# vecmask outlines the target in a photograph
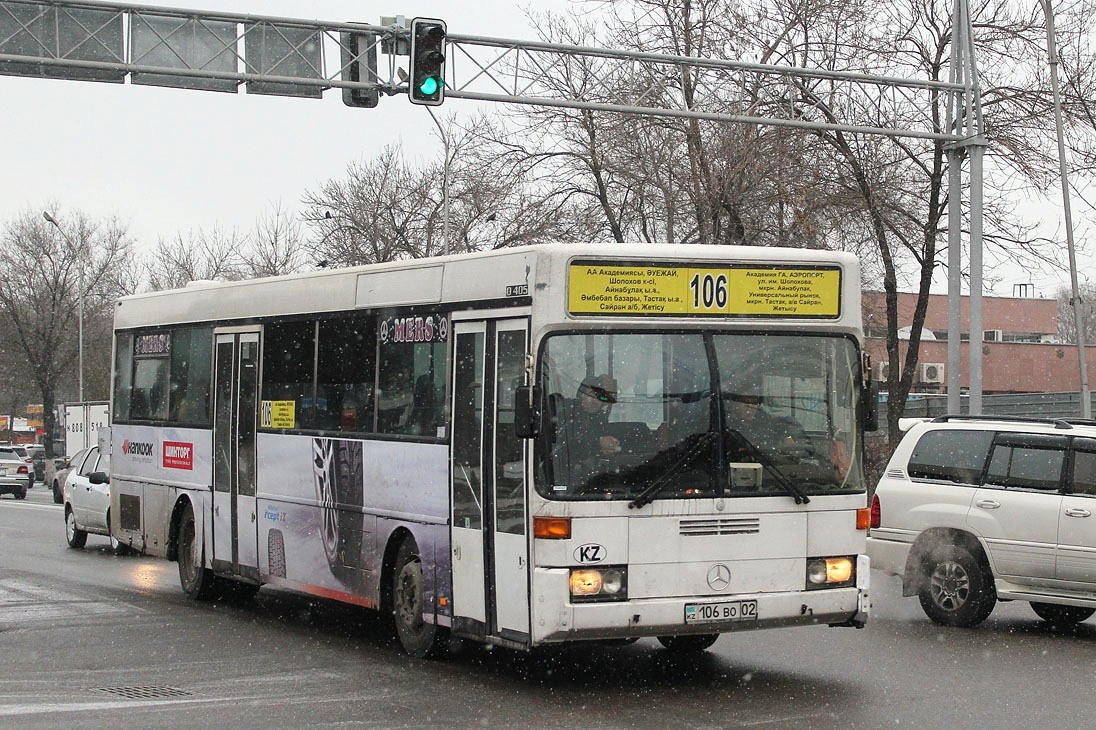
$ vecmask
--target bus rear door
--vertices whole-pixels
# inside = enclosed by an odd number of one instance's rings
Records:
[[[259,344],[259,331],[218,332],[216,336],[214,452],[213,531],[213,565],[216,572],[258,579],[256,483],[256,432]]]
[[[458,633],[498,637],[524,643],[529,635],[527,514],[525,472],[525,442],[514,433],[514,395],[522,377],[527,347],[527,319],[463,321],[455,324],[453,428],[451,453],[453,604],[454,628]]]

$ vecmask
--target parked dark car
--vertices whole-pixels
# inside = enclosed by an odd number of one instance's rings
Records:
[[[26,449],[32,460],[35,481],[45,482],[46,477],[45,462],[46,464],[45,451],[45,447],[40,445],[28,445]]]

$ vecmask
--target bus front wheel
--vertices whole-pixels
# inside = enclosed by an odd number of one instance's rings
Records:
[[[433,657],[439,655],[446,646],[444,629],[424,620],[424,579],[421,560],[414,539],[407,538],[401,543],[394,566],[392,589],[393,616],[399,641],[406,652],[415,657]]]
[[[187,503],[183,510],[179,526],[176,551],[181,587],[188,596],[196,600],[208,600],[214,596],[217,579],[210,570],[205,568],[200,557],[195,558],[194,551],[196,536],[195,518],[192,505]]]

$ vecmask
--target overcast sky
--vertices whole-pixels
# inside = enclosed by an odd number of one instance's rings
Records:
[[[328,90],[320,100],[193,91],[154,87],[0,76],[4,113],[0,128],[0,222],[32,206],[36,209],[54,200],[60,212],[77,208],[94,217],[116,215],[130,223],[131,230],[142,243],[154,244],[158,237],[219,224],[248,231],[262,212],[278,201],[289,210],[297,210],[302,194],[329,179],[343,177],[348,163],[372,156],[388,143],[401,142],[406,155],[440,159],[443,149],[426,108],[411,105],[404,95],[382,98],[375,110],[345,107],[338,89]],[[382,15],[437,17],[446,20],[451,33],[534,40],[534,33],[517,3],[476,0],[388,0],[388,4],[345,0],[158,0],[154,5],[299,18],[379,24]],[[475,104],[451,98],[435,112],[439,115],[471,113]],[[566,0],[539,1],[537,8],[566,8]]]
[[[328,90],[320,100],[190,91],[164,88],[0,76],[5,112],[0,123],[0,223],[25,210],[55,205],[61,216],[76,208],[93,217],[119,216],[142,245],[154,245],[159,238],[217,225],[246,232],[275,203],[296,212],[302,195],[330,179],[343,177],[348,163],[373,156],[387,144],[400,142],[406,157],[441,158],[442,146],[426,109],[409,104],[405,96],[383,97],[375,110],[345,107],[338,89]],[[157,5],[299,18],[379,24],[382,15],[438,17],[447,21],[450,33],[532,40],[537,39],[522,8],[531,4],[474,0],[391,0],[391,5],[364,3],[359,0],[160,0]],[[1053,297],[1059,284],[1068,284],[1065,252],[1061,252],[1062,271],[1030,272],[1020,269],[1002,272],[992,293],[1011,297],[1014,283],[1034,283],[1038,295]],[[1087,254],[1085,216],[1074,202],[1083,281],[1091,263]],[[436,111],[440,116],[473,114],[474,103],[451,98]],[[537,10],[574,8],[568,0],[536,0]],[[1060,220],[1060,203],[1035,209],[1033,215]]]

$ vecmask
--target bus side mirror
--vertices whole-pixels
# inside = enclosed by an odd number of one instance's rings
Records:
[[[539,435],[541,418],[540,407],[540,387],[524,385],[517,388],[515,392],[515,419],[514,424],[516,437],[525,439],[533,438]]]
[[[861,392],[861,409],[863,425],[863,430],[867,432],[872,432],[878,430],[879,426],[878,399],[879,393],[878,381],[868,381],[865,385]]]

